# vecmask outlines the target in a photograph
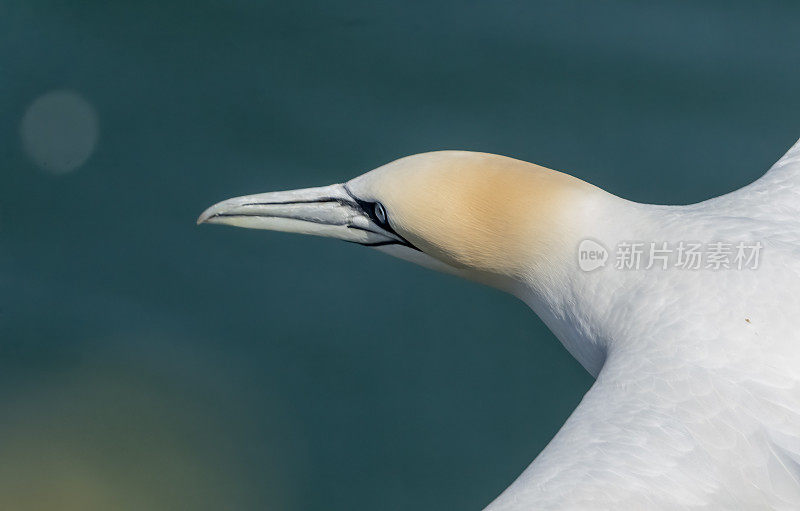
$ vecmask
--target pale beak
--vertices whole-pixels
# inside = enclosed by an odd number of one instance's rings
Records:
[[[359,200],[348,191],[345,185],[337,184],[331,186],[251,195],[233,198],[215,204],[201,214],[196,223],[226,224],[240,227],[306,234],[334,238],[369,246],[379,246],[393,244],[408,245],[401,236],[378,225],[374,218],[370,203]]]

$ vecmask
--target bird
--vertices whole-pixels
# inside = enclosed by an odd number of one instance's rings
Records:
[[[555,436],[509,487],[487,505],[485,511],[571,510],[800,509],[800,184],[800,140],[760,178],[736,191],[690,205],[652,205],[626,200],[571,175],[517,159],[486,153],[450,150],[422,153],[398,159],[343,183],[320,187],[243,196],[221,201],[204,211],[197,222],[322,236],[360,244],[424,266],[498,288],[522,300],[536,313],[575,359],[594,377],[594,383]]]

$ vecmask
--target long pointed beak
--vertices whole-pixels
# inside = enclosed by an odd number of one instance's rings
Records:
[[[377,246],[397,243],[406,244],[401,237],[380,227],[373,221],[369,212],[365,211],[364,203],[359,201],[348,192],[344,185],[338,184],[330,186],[278,192],[273,192],[232,198],[218,203],[205,210],[197,220],[198,224],[206,223],[225,224],[240,227],[299,233],[334,238],[370,246]]]

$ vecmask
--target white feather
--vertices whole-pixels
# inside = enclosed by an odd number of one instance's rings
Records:
[[[602,345],[601,360],[582,360],[588,368],[601,367],[595,384],[550,444],[512,485],[488,507],[487,511],[511,511],[557,509],[800,509],[800,331],[796,324],[800,308],[800,141],[764,177],[739,191],[692,206],[671,207],[631,204],[610,206],[602,233],[592,233],[609,248],[623,239],[648,241],[713,240],[749,240],[763,243],[761,264],[756,270],[700,271],[622,271],[607,268],[598,273],[574,274],[570,285],[578,298],[572,303],[544,302],[532,294],[525,297],[573,353],[589,343]]]

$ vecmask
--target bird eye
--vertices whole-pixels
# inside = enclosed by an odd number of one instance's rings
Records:
[[[375,216],[381,224],[385,225],[387,222],[387,214],[384,207],[380,202],[376,202],[374,206],[374,212]]]

